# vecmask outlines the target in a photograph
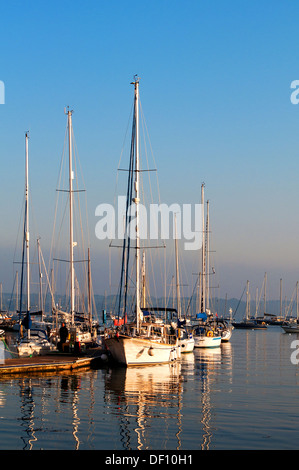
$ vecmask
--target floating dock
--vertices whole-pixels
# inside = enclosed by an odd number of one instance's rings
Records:
[[[94,348],[87,352],[86,354],[77,356],[65,353],[54,352],[46,355],[40,356],[9,358],[4,359],[2,363],[0,363],[0,376],[10,374],[27,374],[45,372],[72,371],[81,368],[88,368],[99,367],[105,363],[105,351],[101,348]]]

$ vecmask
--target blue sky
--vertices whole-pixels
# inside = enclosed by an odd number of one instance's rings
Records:
[[[94,236],[95,208],[99,203],[113,201],[117,167],[132,103],[131,77],[136,73],[141,77],[140,88],[142,104],[159,173],[161,198],[167,202],[190,203],[200,202],[200,187],[203,180],[210,208],[213,254],[221,296],[240,296],[248,278],[254,287],[261,287],[264,273],[268,273],[270,295],[277,298],[279,294],[279,277],[284,279],[288,297],[299,277],[298,222],[299,184],[299,107],[290,103],[291,81],[299,79],[298,58],[298,22],[299,6],[295,1],[187,0],[129,2],[125,1],[46,1],[8,1],[1,4],[1,57],[0,78],[5,84],[5,105],[0,105],[1,207],[0,254],[0,278],[6,291],[11,288],[17,235],[22,205],[24,177],[24,132],[30,129],[30,181],[34,212],[34,222],[47,252],[51,239],[57,181],[66,125],[64,106],[74,109],[73,124],[86,186],[96,291],[101,294],[107,287],[107,250]],[[186,253],[184,259],[190,273],[194,268],[192,257]]]

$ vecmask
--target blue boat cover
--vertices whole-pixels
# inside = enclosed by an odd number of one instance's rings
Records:
[[[199,313],[197,314],[196,315],[196,319],[201,319],[205,321],[206,319],[207,321],[207,317],[206,313]]]

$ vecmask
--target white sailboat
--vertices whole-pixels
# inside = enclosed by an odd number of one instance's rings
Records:
[[[132,140],[129,178],[131,178],[130,182],[130,186],[134,191],[133,203],[135,204],[136,215],[135,254],[135,320],[130,323],[124,323],[122,328],[114,330],[105,330],[105,343],[115,361],[126,366],[152,364],[157,364],[171,362],[177,359],[179,354],[179,349],[176,336],[172,333],[170,325],[162,322],[147,322],[143,316],[141,308],[140,291],[140,226],[139,207],[140,195],[139,180],[140,174],[139,151],[139,79],[136,75],[133,82],[134,88],[134,110],[132,132]],[[120,289],[120,298],[122,293]]]
[[[69,312],[64,312],[54,305],[54,315],[61,315],[62,319],[67,325],[69,332],[69,343],[71,348],[78,348],[85,347],[93,342],[92,323],[91,307],[90,290],[88,296],[88,319],[81,324],[75,321],[76,290],[74,248],[78,244],[74,240],[74,195],[73,182],[74,178],[73,163],[73,143],[72,112],[69,108],[64,112],[67,116],[68,148],[68,180],[69,188],[67,192],[69,193],[69,258],[70,298],[70,307]],[[89,248],[88,251],[88,284],[90,289],[90,259]]]
[[[198,326],[194,328],[193,332],[194,338],[194,348],[212,348],[219,347],[221,344],[221,340],[222,340],[221,336],[218,331],[219,330],[215,330],[212,326],[205,324]]]
[[[215,321],[217,326],[217,330],[218,330],[221,336],[221,342],[227,342],[231,339],[233,327],[226,319],[222,318],[217,318]]]
[[[209,281],[206,277],[206,265],[209,270],[209,257],[206,261],[205,244],[205,232],[204,207],[204,186],[203,183],[201,188],[202,210],[202,231],[203,235],[202,258],[202,291],[201,314],[207,321],[201,321],[198,325],[194,327],[193,331],[194,343],[194,348],[213,348],[221,346],[221,336],[217,328],[213,324],[208,321],[209,305]],[[209,230],[209,220],[207,216],[207,237]],[[209,253],[209,246],[207,246],[207,257]]]
[[[17,350],[19,357],[26,357],[40,355],[45,355],[57,350],[55,345],[49,341],[46,331],[39,329],[31,328],[24,331],[23,337],[20,341],[17,346]]]
[[[29,178],[28,159],[29,161],[28,146],[29,134],[27,131],[25,134],[25,201],[24,224],[23,249],[22,270],[21,287],[24,281],[23,280],[24,256],[26,251],[26,266],[27,294],[26,303],[27,301],[26,315],[21,324],[20,329],[20,337],[17,346],[17,351],[19,356],[42,355],[46,354],[51,351],[57,349],[49,340],[45,331],[41,330],[32,329],[32,325],[30,309],[30,265],[29,242]],[[21,288],[20,303],[20,318],[21,320],[22,308],[22,288]]]
[[[176,218],[175,214],[175,247],[176,269],[176,280],[177,302],[177,309],[178,323],[177,327],[178,343],[180,347],[181,353],[189,353],[193,351],[194,347],[194,340],[193,335],[191,330],[190,332],[185,328],[186,320],[187,319],[183,319],[181,313],[181,303],[180,290],[179,269],[178,250],[177,233]]]

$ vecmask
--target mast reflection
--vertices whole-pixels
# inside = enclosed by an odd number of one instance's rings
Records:
[[[176,439],[176,449],[180,449],[181,413],[182,379],[180,375],[181,364],[177,363],[162,365],[112,369],[105,379],[105,400],[107,404],[113,405],[112,412],[118,416],[120,427],[120,438],[123,449],[128,450],[134,449],[143,450],[152,448],[152,429],[157,429],[161,436],[161,448],[166,448],[166,443],[162,440],[163,430],[167,429],[168,434],[163,439]],[[172,435],[173,423],[174,418],[177,422]]]
[[[80,435],[80,429],[82,434],[80,414],[82,413],[82,407],[86,410],[86,401],[82,406],[80,403],[82,374],[65,373],[63,376],[59,375],[55,376],[23,377],[18,379],[20,402],[20,421],[22,431],[19,436],[23,442],[23,450],[31,450],[34,448],[42,448],[45,443],[45,432],[52,438],[51,431],[56,433],[61,432],[65,432],[73,437],[74,446],[74,450],[78,450],[81,444]],[[84,422],[93,423],[94,417],[93,413],[95,404],[94,393],[94,382],[97,377],[96,371],[86,376],[88,384],[87,388],[89,397],[87,411],[87,417],[84,415]],[[88,426],[89,434],[87,438],[91,440],[92,436],[92,425]],[[48,429],[49,423],[51,421],[52,429]],[[46,443],[51,447],[51,441]],[[86,382],[84,386],[86,390]]]

